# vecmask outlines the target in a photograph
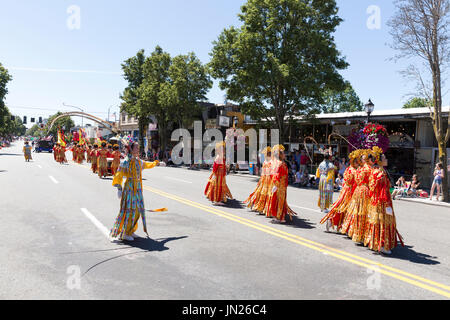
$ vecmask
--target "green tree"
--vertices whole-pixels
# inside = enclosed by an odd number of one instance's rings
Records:
[[[349,82],[346,82],[345,90],[341,91],[331,90],[326,90],[324,94],[323,112],[326,113],[351,112],[364,111],[364,105],[358,96]]]
[[[249,0],[242,8],[239,17],[243,25],[239,28],[231,27],[224,30],[215,42],[211,53],[212,59],[209,65],[213,77],[220,80],[220,89],[226,90],[228,99],[238,102],[244,111],[256,119],[264,118],[279,127],[282,143],[286,134],[285,127],[286,118],[309,113],[319,113],[323,100],[323,92],[327,90],[345,90],[345,82],[337,71],[348,66],[335,46],[333,34],[342,20],[337,15],[338,9],[334,0]]]
[[[159,99],[161,105],[166,106],[172,109],[173,120],[178,123],[179,127],[184,127],[184,125],[190,124],[197,115],[202,111],[199,103],[207,100],[206,95],[208,91],[212,86],[212,82],[208,73],[207,69],[200,61],[193,52],[186,55],[180,55],[173,58],[168,71],[169,80],[161,88]]]
[[[416,108],[425,108],[431,105],[433,103],[427,99],[418,97],[415,97],[410,99],[404,104],[403,109]]]
[[[27,129],[25,135],[35,137],[41,137],[43,135],[43,131],[38,124],[34,124],[31,128]]]
[[[11,125],[11,114],[5,104],[4,99],[8,91],[7,86],[8,82],[12,80],[12,78],[8,72],[8,70],[2,66],[0,62],[0,136],[5,137],[12,133],[8,132],[11,130],[12,123]]]
[[[145,76],[142,88],[142,95],[146,105],[149,107],[149,113],[154,116],[157,121],[158,131],[160,139],[161,150],[164,151],[167,145],[169,131],[168,130],[170,122],[174,119],[172,103],[167,103],[176,101],[176,98],[173,96],[174,92],[169,89],[170,85],[169,69],[171,65],[171,58],[169,54],[163,51],[162,47],[157,46],[150,56],[146,59],[144,67],[144,74]],[[168,98],[171,94],[172,96]]]
[[[416,81],[419,94],[431,103],[427,105],[430,112],[430,116],[439,152],[439,160],[443,166],[444,175],[442,185],[444,201],[450,202],[448,170],[447,171],[447,144],[450,138],[450,117],[445,118],[445,113],[442,107],[443,101],[443,90],[445,93],[445,82],[443,78],[448,74],[450,57],[450,0],[395,0],[397,11],[388,23],[393,40],[392,47],[398,51],[397,59],[404,58],[412,58],[422,60],[423,64],[417,63],[408,67],[404,72],[407,77]]]

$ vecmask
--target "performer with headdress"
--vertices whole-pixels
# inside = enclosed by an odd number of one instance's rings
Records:
[[[23,148],[24,157],[26,162],[30,162],[28,161],[32,160],[31,151],[32,153],[32,147],[30,146],[28,141],[26,141]]]
[[[368,207],[367,227],[364,240],[364,245],[370,249],[376,251],[386,254],[391,254],[391,250],[398,245],[397,235],[400,241],[403,246],[403,241],[396,228],[396,222],[390,190],[391,185],[388,174],[384,168],[388,165],[388,161],[381,148],[375,146],[368,158],[376,164],[370,175],[369,184],[369,188],[371,196],[371,200]]]
[[[87,163],[91,163],[91,155],[92,147],[89,143],[89,145],[87,145],[86,154],[86,161]]]
[[[147,230],[143,195],[142,178],[142,171],[145,169],[150,169],[160,165],[166,164],[157,160],[153,162],[147,162],[139,159],[139,147],[138,143],[132,142],[127,146],[128,150],[127,159],[120,165],[113,179],[112,185],[118,189],[118,195],[121,200],[120,205],[120,210],[110,234],[111,238],[117,238],[121,240],[133,241],[136,236],[135,233],[138,227],[138,221],[141,216],[144,232],[148,235]],[[123,178],[127,178],[123,187],[122,186]],[[166,211],[166,208],[154,210],[157,211]]]
[[[101,147],[97,154],[98,168],[98,175],[101,179],[102,178],[108,174],[108,165],[107,163],[108,151],[106,147],[107,146],[106,142],[102,142]]]
[[[322,212],[329,212],[329,208],[333,202],[333,198],[335,178],[335,172],[336,168],[330,160],[332,155],[330,150],[323,151],[324,159],[320,164],[316,171],[316,177],[320,178],[319,187],[319,196],[318,205]]]
[[[78,148],[77,159],[77,163],[82,164],[85,159],[85,147],[83,145],[79,145]]]
[[[112,158],[114,159],[111,165],[111,167],[112,175],[114,176],[116,172],[119,167],[120,163],[120,158],[121,160],[122,155],[119,149],[119,145],[117,144],[116,143],[113,147],[113,151],[114,150],[111,155]]]
[[[322,224],[326,222],[327,223],[326,227],[327,231],[332,227],[339,231],[345,218],[347,213],[348,207],[352,198],[353,193],[356,188],[355,176],[357,169],[359,165],[357,159],[359,151],[354,150],[349,156],[350,162],[350,166],[345,170],[344,175],[344,184],[339,196],[338,200],[334,203],[330,211],[320,222]]]
[[[264,214],[264,209],[266,204],[267,198],[268,200],[270,190],[269,190],[271,162],[271,146],[267,147],[261,152],[264,156],[264,161],[261,172],[261,176],[256,187],[254,191],[248,198],[244,203],[247,203],[247,207],[254,211],[258,211],[260,214]]]
[[[60,144],[58,150],[59,150],[58,154],[59,152],[59,161],[57,161],[61,164],[66,163],[68,163],[68,162],[66,158],[66,153],[65,155],[66,150],[65,146],[64,146]]]
[[[98,169],[98,160],[97,162],[98,156],[98,144],[94,144],[93,149],[92,149],[90,154],[91,160],[91,169],[94,174],[96,174]]]
[[[362,150],[360,156],[360,167],[357,169],[355,177],[356,187],[349,205],[347,215],[340,233],[346,233],[354,241],[358,243],[363,243],[365,235],[367,224],[368,209],[370,201],[369,179],[372,173],[373,162],[368,157],[372,150]]]
[[[204,193],[209,200],[215,205],[221,202],[226,203],[228,198],[233,199],[230,191],[226,183],[226,176],[227,170],[225,162],[224,154],[225,142],[221,142],[216,144],[216,157],[213,166],[213,171],[208,180]]]
[[[60,144],[56,143],[53,148],[53,156],[55,161],[58,162],[59,154],[59,145]]]
[[[288,168],[285,162],[285,157],[284,152],[285,148],[281,145],[277,145],[272,148],[273,161],[272,164],[272,177],[270,194],[269,196],[266,214],[268,214],[274,219],[273,222],[278,222],[282,223],[286,222],[285,218],[288,213],[290,216],[297,215],[288,205],[286,200],[287,196],[288,178]]]

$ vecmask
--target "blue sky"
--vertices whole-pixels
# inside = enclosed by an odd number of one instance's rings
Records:
[[[13,113],[23,116],[46,116],[55,113],[57,109],[68,110],[62,104],[81,106],[88,112],[106,119],[108,108],[112,106],[111,113],[118,110],[120,93],[127,84],[121,76],[120,64],[142,48],[149,54],[157,44],[172,55],[194,51],[204,63],[208,62],[212,43],[224,28],[239,24],[237,16],[245,0],[130,0],[126,1],[112,0],[69,0],[18,0],[14,1],[2,1],[0,5],[0,62],[9,69],[14,79],[9,85],[9,92],[6,101]],[[397,72],[407,64],[388,61],[395,53],[388,45],[391,41],[386,23],[394,11],[392,0],[338,0],[339,14],[344,20],[335,35],[337,46],[350,64],[349,68],[341,73],[350,82],[365,103],[370,97],[378,109],[400,108],[407,99],[405,95],[414,91],[414,86],[410,84]],[[381,28],[372,30],[367,29],[366,22],[370,15],[366,11],[370,5],[377,5],[381,11]],[[67,25],[70,14],[66,12],[72,4],[80,8],[80,29],[70,30]],[[215,86],[207,95],[211,102],[222,103],[224,94]],[[25,109],[22,107],[33,107],[53,110],[41,110]],[[443,104],[449,105],[448,98]]]

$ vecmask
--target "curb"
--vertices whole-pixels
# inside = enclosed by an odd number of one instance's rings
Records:
[[[393,201],[401,200],[399,201],[403,201],[415,203],[419,203],[427,205],[443,207],[447,207],[450,208],[450,203],[440,202],[431,201],[427,200],[418,200],[403,198],[399,198]]]

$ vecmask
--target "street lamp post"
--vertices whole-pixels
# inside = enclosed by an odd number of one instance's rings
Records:
[[[365,110],[367,114],[367,123],[371,122],[370,121],[370,116],[371,114],[374,110],[375,105],[372,102],[370,98],[367,104],[365,104]]]

